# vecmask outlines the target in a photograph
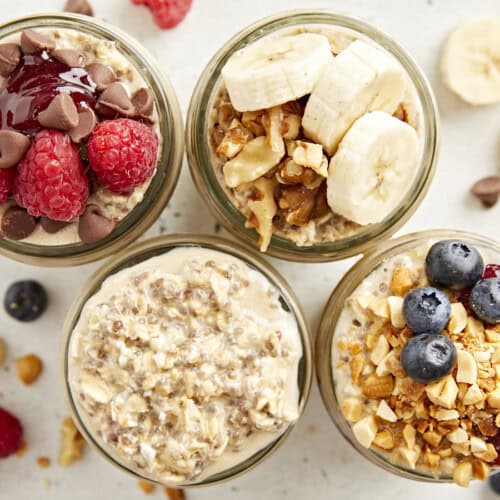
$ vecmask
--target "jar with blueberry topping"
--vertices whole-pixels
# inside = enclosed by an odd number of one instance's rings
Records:
[[[176,186],[183,154],[183,123],[175,92],[152,57],[136,41],[113,26],[94,18],[67,14],[40,14],[3,23],[0,27],[0,254],[26,263],[48,266],[76,265],[97,260],[119,251],[144,233],[153,223],[166,205]]]
[[[388,241],[368,253],[350,269],[333,292],[323,312],[316,342],[316,370],[322,398],[335,425],[358,452],[371,462],[401,477],[428,482],[452,482],[466,487],[472,479],[486,479],[500,466],[500,243],[474,234],[452,231],[436,230],[412,234]]]

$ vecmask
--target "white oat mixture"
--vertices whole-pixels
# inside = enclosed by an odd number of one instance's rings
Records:
[[[58,49],[74,49],[82,51],[86,57],[86,64],[99,63],[109,66],[115,73],[130,95],[142,88],[147,87],[146,82],[132,62],[120,52],[114,42],[102,39],[71,29],[38,28],[35,30],[54,39]],[[121,195],[106,189],[100,188],[94,193],[90,195],[87,203],[99,206],[106,217],[119,221],[125,218],[142,200],[155,174],[141,185],[136,187],[130,195]],[[74,222],[53,234],[47,233],[38,223],[32,235],[20,241],[26,243],[53,246],[80,243],[78,232],[78,223]],[[156,105],[152,118],[155,122],[154,129],[159,139],[159,151],[161,151],[162,138],[159,133]],[[0,43],[20,43],[20,33],[3,38]],[[14,202],[8,201],[0,206],[0,218]],[[6,80],[0,75],[0,89]]]
[[[82,420],[101,446],[121,463],[152,479],[167,483],[192,481],[231,468],[270,444],[299,417],[298,364],[303,354],[297,323],[293,315],[281,306],[279,291],[261,274],[235,258],[213,250],[186,247],[175,249],[111,276],[83,308],[80,319],[73,332],[70,346],[69,377],[72,394]]]
[[[336,396],[344,416],[352,427],[354,435],[361,445],[401,467],[439,478],[453,478],[458,485],[467,486],[471,479],[486,479],[497,458],[497,453],[488,438],[497,434],[500,424],[500,326],[487,325],[470,315],[454,293],[448,291],[451,303],[451,318],[444,333],[454,342],[458,355],[457,367],[450,375],[430,384],[421,384],[408,377],[400,362],[401,349],[412,334],[406,326],[402,308],[404,297],[413,288],[429,285],[425,272],[425,258],[433,242],[429,242],[384,261],[362,281],[346,301],[335,328],[331,350],[332,370]],[[489,262],[487,255],[483,252],[484,262]]]

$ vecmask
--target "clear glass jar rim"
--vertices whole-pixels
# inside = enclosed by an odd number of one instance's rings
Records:
[[[453,481],[452,477],[436,478],[429,474],[422,473],[393,464],[372,450],[362,447],[353,435],[352,428],[343,415],[336,396],[335,387],[335,378],[332,368],[331,356],[333,339],[336,325],[346,299],[350,296],[358,285],[387,258],[429,240],[446,239],[460,239],[481,246],[492,249],[500,254],[500,242],[477,234],[462,231],[445,229],[426,230],[408,234],[386,241],[377,248],[369,252],[351,267],[336,286],[327,301],[322,313],[316,335],[315,348],[315,367],[317,380],[323,402],[334,424],[342,435],[356,451],[369,461],[389,472],[404,478],[423,482],[444,483],[449,483]]]
[[[133,245],[105,263],[89,278],[70,308],[63,326],[63,370],[64,392],[78,429],[86,439],[104,458],[132,476],[151,481],[151,479],[142,475],[123,464],[106,452],[86,427],[79,413],[73,397],[69,380],[69,355],[72,333],[85,303],[99,288],[106,278],[122,269],[130,267],[149,258],[180,247],[201,247],[220,251],[236,257],[261,273],[278,289],[286,305],[295,316],[299,329],[303,350],[303,356],[299,366],[300,397],[299,402],[299,420],[305,408],[311,388],[313,372],[313,355],[312,336],[300,303],[283,276],[257,253],[238,243],[217,236],[192,234],[172,234],[155,237]],[[192,487],[212,485],[228,481],[252,469],[277,450],[293,430],[297,422],[295,422],[282,434],[266,447],[248,459],[226,471],[221,472],[197,482],[167,485],[174,487]]]
[[[425,145],[420,169],[421,174],[407,200],[383,223],[373,225],[351,237],[339,239],[335,242],[307,247],[299,247],[289,240],[274,235],[267,253],[272,256],[292,261],[307,262],[321,262],[343,259],[369,250],[382,240],[388,238],[409,219],[425,196],[435,171],[439,147],[439,119],[436,102],[428,80],[414,60],[401,45],[383,31],[360,19],[330,10],[308,9],[283,12],[260,20],[237,33],[215,54],[202,73],[195,88],[188,111],[186,129],[186,141],[188,160],[194,183],[213,214],[223,226],[238,237],[256,247],[257,233],[244,228],[244,218],[228,199],[214,174],[210,159],[207,128],[209,108],[220,80],[220,70],[232,53],[259,38],[281,28],[289,28],[296,25],[332,25],[351,29],[374,40],[396,57],[408,73],[417,91],[424,116]]]
[[[97,243],[50,246],[28,244],[4,239],[0,240],[0,254],[25,263],[53,267],[57,267],[82,264],[97,260],[116,252],[134,240],[146,231],[158,217],[173,193],[179,177],[184,149],[183,120],[176,94],[169,80],[165,77],[156,61],[139,42],[118,28],[104,21],[77,14],[61,13],[31,15],[13,19],[0,24],[0,39],[28,28],[45,28],[49,27],[80,30],[87,34],[117,43],[119,51],[127,57],[140,73],[155,94],[157,108],[160,119],[159,126],[163,139],[163,146],[159,156],[157,171],[141,202],[127,215],[110,235]]]

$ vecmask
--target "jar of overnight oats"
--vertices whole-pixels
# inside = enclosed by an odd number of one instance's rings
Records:
[[[409,54],[395,41],[377,28],[359,19],[325,10],[308,9],[283,13],[259,21],[234,36],[216,53],[203,72],[194,91],[187,117],[186,138],[188,159],[194,183],[214,215],[224,227],[244,241],[275,257],[296,261],[331,261],[362,253],[378,242],[388,238],[407,221],[424,197],[432,179],[438,152],[439,128],[437,107],[427,79]]]
[[[472,479],[484,480],[500,467],[500,286],[500,243],[477,235],[457,231],[435,230],[407,235],[384,243],[366,255],[350,269],[335,289],[325,306],[316,341],[316,371],[322,398],[333,421],[346,440],[364,457],[374,464],[401,477],[428,482],[453,482],[466,487]],[[478,294],[488,282],[496,287],[478,299]]]
[[[184,145],[182,116],[174,90],[155,61],[137,41],[113,26],[94,18],[67,14],[43,14],[13,20],[0,25],[0,149],[20,151],[15,158],[2,154],[0,206],[0,253],[13,259],[34,265],[51,266],[78,265],[103,258],[124,248],[144,233],[158,217],[173,193],[180,173]],[[46,148],[49,143],[49,158],[44,157]],[[12,171],[12,178],[5,174]]]
[[[172,487],[201,486],[228,480],[252,468],[274,452],[290,433],[305,408],[312,380],[312,353],[310,333],[297,299],[285,280],[263,259],[239,244],[212,236],[173,235],[158,237],[135,245],[107,263],[89,280],[70,310],[65,323],[64,368],[66,391],[76,424],[84,436],[106,458],[121,469],[138,477]]]

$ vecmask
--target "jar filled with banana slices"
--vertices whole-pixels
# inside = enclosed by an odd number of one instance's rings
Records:
[[[332,261],[361,253],[379,241],[390,237],[414,213],[431,183],[438,152],[439,128],[436,104],[427,80],[411,57],[390,37],[368,23],[329,11],[309,10],[284,13],[259,21],[236,35],[217,53],[201,75],[191,101],[186,132],[189,164],[197,188],[220,223],[239,237],[273,256],[296,261]]]

